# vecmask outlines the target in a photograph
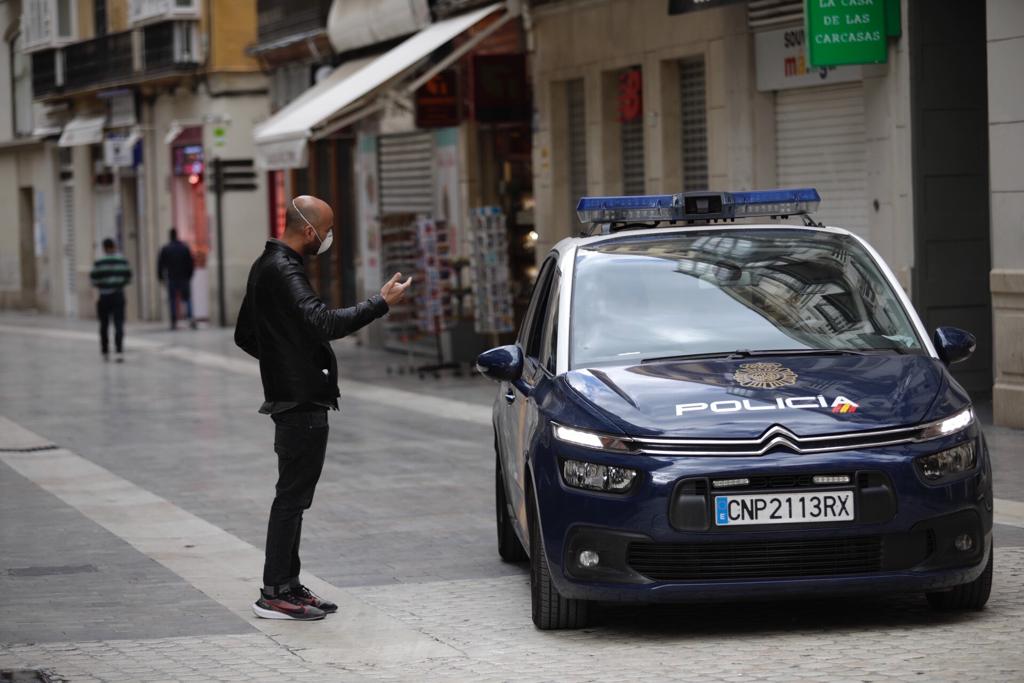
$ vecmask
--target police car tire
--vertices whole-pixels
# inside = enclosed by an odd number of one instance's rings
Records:
[[[990,550],[988,563],[982,573],[978,578],[971,582],[957,586],[948,591],[927,593],[926,596],[930,605],[934,609],[942,611],[973,610],[979,610],[984,607],[990,596],[993,574],[993,562],[994,550]]]
[[[559,594],[551,579],[542,538],[536,520],[536,505],[531,494],[529,502],[531,512],[530,519],[530,541],[531,595],[532,619],[536,627],[541,630],[577,629],[585,627],[588,623],[589,613],[589,601],[566,598]]]
[[[504,562],[517,563],[527,559],[527,555],[516,533],[509,515],[500,457],[496,455],[495,478],[495,487],[496,523],[499,555]]]

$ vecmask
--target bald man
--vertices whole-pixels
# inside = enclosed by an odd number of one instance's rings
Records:
[[[312,289],[304,268],[304,256],[325,254],[333,243],[333,211],[323,200],[310,196],[296,196],[286,213],[286,229],[281,239],[268,239],[263,253],[252,266],[235,331],[235,343],[259,361],[265,400],[259,412],[270,415],[275,423],[275,451],[278,457],[276,493],[269,516],[262,590],[253,607],[256,616],[273,619],[318,620],[337,610],[337,605],[322,599],[300,583],[299,549],[303,512],[310,507],[323,465],[328,435],[327,411],[338,409],[337,363],[329,342],[353,333],[388,312],[390,306],[402,300],[412,277],[401,283],[401,273],[395,273],[377,295],[351,308],[329,309]]]

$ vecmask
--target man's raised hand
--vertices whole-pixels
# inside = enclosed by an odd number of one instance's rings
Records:
[[[411,284],[412,280],[411,275],[404,283],[399,281],[402,274],[397,271],[382,287],[380,293],[389,306],[393,306],[401,301],[404,297],[406,291]]]

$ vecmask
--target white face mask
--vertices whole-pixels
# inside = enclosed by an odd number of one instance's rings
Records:
[[[312,230],[320,243],[320,246],[317,252],[317,255],[321,255],[329,250],[333,242],[333,230],[329,230],[325,238],[321,239],[317,233],[315,228],[306,218],[298,208],[293,198],[293,207]]]

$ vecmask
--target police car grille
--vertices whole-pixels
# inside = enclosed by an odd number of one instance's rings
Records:
[[[629,548],[628,563],[631,568],[652,580],[663,581],[776,578],[828,576],[874,572],[881,569],[882,551],[881,537],[876,536],[839,539],[689,544],[673,544],[642,542],[632,543]]]
[[[801,454],[808,454],[867,449],[913,442],[920,432],[920,427],[888,429],[819,436],[800,437],[781,426],[773,426],[757,439],[699,439],[677,438],[634,438],[638,452],[654,455],[719,456],[758,456],[777,451],[785,451]]]

